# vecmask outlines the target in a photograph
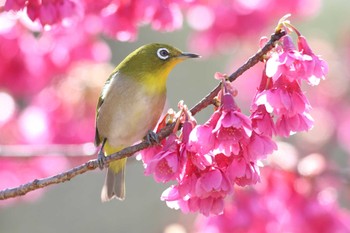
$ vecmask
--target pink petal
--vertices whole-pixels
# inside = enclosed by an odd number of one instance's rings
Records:
[[[161,196],[161,200],[164,201],[175,201],[181,198],[179,194],[179,191],[176,186],[172,185],[172,186],[163,191],[162,195]]]
[[[209,198],[201,199],[200,202],[200,211],[203,215],[208,216],[209,216],[210,213],[213,205],[213,198],[211,197],[207,197]]]
[[[214,199],[211,210],[211,213],[215,215],[220,215],[224,213],[224,200],[221,198],[217,198],[215,199]]]
[[[214,170],[209,172],[202,177],[201,181],[201,185],[207,193],[208,192],[215,190],[218,190],[221,184],[222,180],[222,175],[220,171],[218,170]]]

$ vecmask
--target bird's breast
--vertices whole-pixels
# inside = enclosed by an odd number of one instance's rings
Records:
[[[99,116],[97,120],[97,125],[100,136],[107,138],[108,142],[114,147],[124,146],[128,146],[142,139],[149,130],[153,130],[163,110],[166,98],[166,88],[160,91],[158,87],[155,92],[150,92],[150,88],[145,87],[142,83],[135,82],[132,80],[127,80],[120,79],[118,80],[113,80],[107,93],[104,101],[100,109]]]

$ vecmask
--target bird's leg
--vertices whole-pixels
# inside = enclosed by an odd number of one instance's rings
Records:
[[[145,141],[150,145],[156,144],[159,145],[160,143],[159,137],[158,136],[154,131],[150,130],[149,130],[144,138]]]
[[[104,138],[102,142],[102,145],[98,153],[98,164],[100,169],[102,170],[105,166],[105,159],[104,150],[104,146],[106,142],[106,138]]]

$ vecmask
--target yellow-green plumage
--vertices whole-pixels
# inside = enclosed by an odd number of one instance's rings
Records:
[[[183,53],[179,50],[171,46],[163,44],[150,44],[141,47],[130,54],[118,65],[106,82],[98,102],[96,116],[96,132],[95,141],[96,147],[106,140],[103,148],[105,157],[135,143],[143,138],[149,130],[153,130],[163,110],[166,98],[166,82],[168,75],[175,65],[185,59],[199,56],[194,54]],[[125,185],[124,176],[126,159],[122,159],[109,164],[105,184],[102,190],[101,197],[102,201],[107,201],[115,197],[121,199],[125,199]]]

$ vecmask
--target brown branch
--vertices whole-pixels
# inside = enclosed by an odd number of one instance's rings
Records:
[[[90,170],[96,169],[99,165],[98,160],[94,159],[87,162],[57,175],[41,179],[36,179],[30,182],[11,189],[7,189],[0,191],[0,200],[4,200],[6,199],[24,195],[31,191],[51,185],[65,182],[80,174],[82,174]],[[136,152],[145,149],[151,145],[145,141],[144,141],[124,149],[105,158],[105,162],[107,166],[111,161],[120,159],[132,156]],[[158,134],[160,140],[170,135],[176,123],[173,123],[160,130]]]
[[[54,184],[62,183],[66,181],[68,181],[72,178],[80,174],[82,174],[88,171],[88,170],[92,170],[96,169],[98,165],[96,160],[91,160],[81,165],[73,168],[65,172],[56,175],[42,179],[36,179],[28,183],[19,186],[15,188],[6,189],[1,191],[0,194],[0,200],[2,200],[15,197],[24,195],[29,192],[34,190],[48,186]]]
[[[26,184],[13,188],[0,191],[0,200],[11,198],[24,195],[28,192],[54,184],[61,183],[68,181],[77,175],[82,174],[90,170],[94,170],[98,167],[98,163],[97,159],[94,159],[57,175],[41,179],[36,179]],[[284,31],[278,31],[272,35],[268,43],[253,56],[235,72],[229,76],[229,80],[232,81],[236,80],[240,75],[263,59],[263,56],[272,49],[277,41],[286,34]],[[107,166],[109,162],[131,156],[135,153],[151,146],[148,142],[143,141],[135,145],[126,148],[116,153],[106,157],[105,161]],[[214,98],[220,90],[220,84],[210,92],[210,93],[194,106],[190,111],[194,115],[212,103]],[[171,134],[176,124],[172,123],[161,129],[158,135],[160,140],[165,138]]]

